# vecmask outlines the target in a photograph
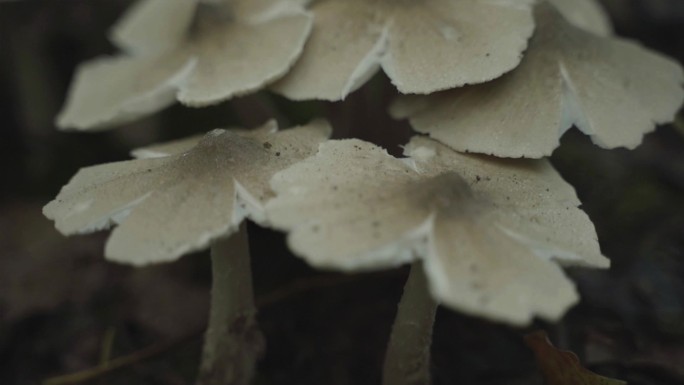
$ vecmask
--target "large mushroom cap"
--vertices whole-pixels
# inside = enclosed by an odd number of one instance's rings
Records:
[[[323,0],[314,2],[310,9],[314,16],[314,29],[301,57],[289,74],[273,86],[275,91],[295,100],[310,99],[339,100],[364,84],[381,66],[401,93],[428,93],[473,83],[481,83],[498,77],[516,66],[533,30],[530,0],[504,1],[458,0],[371,1],[365,0]]]
[[[44,213],[48,218],[53,219],[58,230],[67,235],[90,232],[107,228],[118,224],[108,241],[105,252],[108,259],[137,265],[174,260],[184,254],[205,248],[214,240],[232,234],[246,215],[257,221],[263,221],[263,204],[270,195],[269,180],[274,173],[314,153],[317,145],[329,136],[330,128],[327,123],[320,121],[308,125],[278,132],[275,123],[271,122],[256,130],[246,131],[213,130],[189,150],[160,158],[132,160],[88,167],[79,171],[52,202],[45,206]]]
[[[77,71],[66,103],[57,120],[59,127],[84,130],[96,128],[105,128],[155,112],[177,100],[189,106],[205,106],[258,90],[284,75],[299,56],[311,29],[311,17],[296,1],[282,0],[241,0],[216,2],[189,0],[142,0],[113,30],[111,39],[129,53],[118,57],[104,57],[82,64]]]
[[[535,314],[555,321],[578,299],[573,285],[563,274],[558,264],[606,267],[609,263],[600,253],[593,225],[582,211],[572,188],[560,178],[548,162],[527,160],[507,161],[459,154],[432,140],[417,138],[407,146],[408,159],[396,159],[377,146],[357,140],[331,141],[321,144],[318,154],[276,174],[270,183],[277,196],[266,204],[267,217],[275,227],[288,231],[288,243],[293,251],[315,266],[349,271],[390,267],[418,258],[423,259],[433,295],[447,306],[469,313],[516,324],[528,323]]]
[[[571,24],[549,3],[541,3],[536,10],[537,29],[521,65],[510,73],[489,83],[406,100],[394,107],[393,115],[409,117],[412,125],[417,131],[424,132],[457,150],[490,154],[503,157],[540,157],[549,155],[559,144],[559,138],[574,124],[598,145],[605,148],[626,147],[631,149],[640,144],[644,134],[653,130],[657,124],[672,121],[684,98],[684,74],[680,65],[674,61],[626,40],[596,35]]]

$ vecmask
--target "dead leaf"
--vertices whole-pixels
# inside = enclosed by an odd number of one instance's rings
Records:
[[[588,370],[582,366],[578,358],[573,352],[560,350],[553,346],[549,340],[545,331],[538,331],[525,336],[525,342],[534,352],[539,367],[547,385],[627,385],[624,381],[612,379],[598,375]]]

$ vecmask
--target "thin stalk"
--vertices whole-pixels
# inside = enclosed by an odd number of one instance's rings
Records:
[[[430,381],[430,352],[434,322],[437,308],[437,304],[428,291],[427,282],[421,263],[417,262],[412,267],[403,292],[391,333],[383,369],[383,385],[428,385]]]
[[[211,246],[212,274],[211,305],[208,328],[206,333],[197,385],[248,385],[254,374],[256,363],[264,351],[264,341],[256,321],[256,308],[253,294],[248,239],[245,223],[238,232],[229,238],[217,241]]]

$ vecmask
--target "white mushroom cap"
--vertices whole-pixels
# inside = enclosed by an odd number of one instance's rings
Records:
[[[112,34],[115,42],[135,55],[110,58],[100,58],[82,65],[77,72],[66,104],[57,120],[59,127],[81,129],[103,128],[155,112],[177,100],[189,106],[202,106],[216,103],[260,89],[284,75],[299,56],[312,27],[312,18],[296,1],[278,0],[237,0],[216,5],[198,4],[196,0],[144,0],[124,17]]]
[[[543,160],[502,160],[460,154],[432,140],[416,137],[407,147],[408,159],[396,159],[377,146],[357,140],[329,141],[321,144],[318,154],[276,174],[270,183],[277,196],[266,204],[267,216],[273,226],[289,232],[288,243],[293,251],[314,266],[349,271],[390,267],[418,258],[423,260],[433,296],[449,307],[471,314],[516,324],[526,324],[536,315],[555,321],[578,299],[573,285],[564,275],[558,264],[607,267],[610,262],[601,255],[593,225],[581,210],[573,189]]]
[[[644,134],[653,130],[657,124],[671,121],[684,99],[684,74],[680,65],[672,60],[626,40],[599,36],[576,27],[565,20],[557,10],[544,2],[536,8],[537,29],[521,65],[510,73],[492,82],[428,96],[426,100],[407,99],[392,109],[397,116],[409,116],[412,125],[417,131],[426,133],[457,150],[490,154],[503,157],[540,157],[550,155],[559,144],[559,139],[573,124],[590,137],[594,143],[604,148],[626,147],[631,149],[640,144]]]
[[[531,0],[497,1],[465,0],[416,0],[410,1],[323,0],[314,2],[310,9],[314,16],[314,29],[301,57],[289,74],[272,87],[275,91],[295,100],[310,99],[340,100],[364,84],[381,66],[400,92],[424,94],[468,84],[485,82],[498,77],[517,66],[534,27],[531,11]]]
[[[108,241],[105,252],[107,259],[137,265],[174,260],[187,253],[205,248],[215,239],[227,236],[235,231],[246,215],[257,221],[263,221],[263,204],[270,195],[269,179],[276,172],[314,153],[317,145],[328,137],[331,130],[326,122],[318,121],[308,125],[278,132],[275,123],[271,122],[258,129],[247,131],[214,130],[209,133],[194,147],[188,151],[159,158],[124,161],[84,168],[79,171],[52,202],[45,206],[44,214],[55,221],[56,228],[65,235],[93,232],[118,224]]]

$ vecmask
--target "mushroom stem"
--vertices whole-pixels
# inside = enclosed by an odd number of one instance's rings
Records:
[[[264,341],[256,321],[256,309],[253,296],[248,239],[246,226],[243,222],[239,231],[230,237],[216,241],[211,247],[212,277],[211,307],[208,327],[205,337],[197,385],[249,385],[254,373],[256,363],[264,349]]]
[[[421,263],[417,262],[412,266],[398,307],[398,311],[393,325],[383,368],[383,385],[426,385],[430,383],[430,351],[434,321],[438,304],[431,296],[428,290],[427,281]]]

